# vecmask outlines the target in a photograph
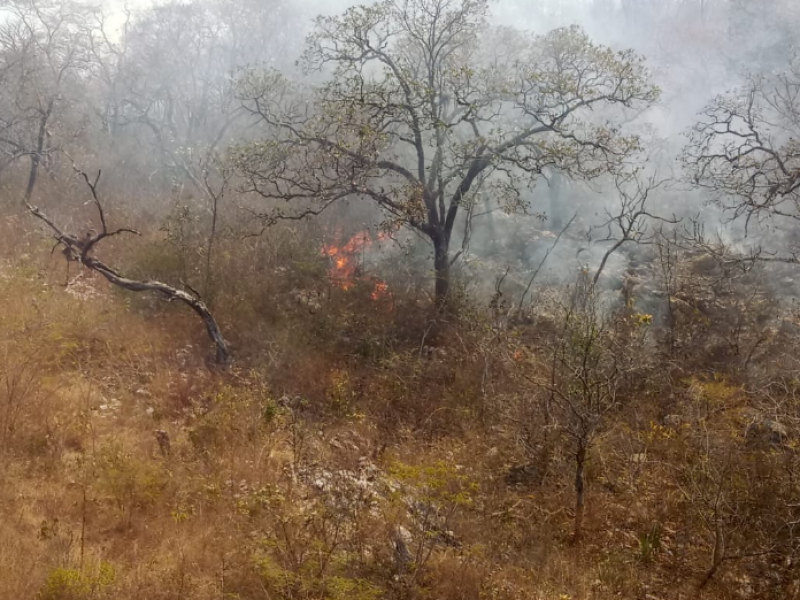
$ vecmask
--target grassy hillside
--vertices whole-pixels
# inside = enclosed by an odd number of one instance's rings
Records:
[[[64,287],[64,265],[35,239],[17,244],[0,270],[0,538],[0,597],[9,599],[424,598],[444,599],[797,598],[795,522],[797,518],[797,327],[791,315],[778,309],[753,273],[737,277],[697,257],[685,256],[678,262],[664,315],[639,312],[635,297],[611,310],[574,287],[539,292],[530,310],[518,312],[463,302],[456,314],[437,314],[424,298],[392,281],[392,293],[375,299],[373,285],[330,286],[325,257],[299,240],[265,248],[248,240],[221,251],[213,305],[237,359],[224,371],[207,364],[211,350],[195,317],[183,308],[113,290],[99,277],[84,273]],[[120,256],[130,271],[171,267],[151,251]],[[663,285],[654,267],[641,274],[639,298],[654,297]],[[584,509],[576,505],[576,472],[583,448]]]

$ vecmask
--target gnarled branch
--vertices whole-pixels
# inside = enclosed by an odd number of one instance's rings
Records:
[[[66,231],[37,207],[32,205],[26,199],[25,204],[30,213],[49,227],[68,261],[76,262],[101,275],[112,284],[132,292],[156,292],[168,301],[180,301],[187,305],[203,320],[209,337],[216,347],[216,364],[227,365],[231,359],[229,348],[215,319],[205,303],[196,295],[157,281],[140,281],[128,278],[92,255],[91,252],[102,239],[123,233],[139,234],[135,230],[124,228],[108,231],[106,219],[97,191],[100,174],[93,182],[85,173],[79,172],[89,187],[101,220],[101,230],[93,235],[91,231],[82,237]]]

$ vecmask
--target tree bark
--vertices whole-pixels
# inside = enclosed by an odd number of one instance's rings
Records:
[[[31,164],[28,180],[26,187],[24,198],[26,202],[30,202],[38,176],[39,168],[47,136],[47,128],[54,106],[55,99],[51,99],[45,111],[40,115],[39,126],[37,137],[37,145],[35,151],[30,154]]]
[[[450,262],[448,244],[446,241],[439,239],[434,239],[434,259],[435,281],[435,298],[437,307],[443,307],[447,302],[450,290]]]
[[[719,569],[724,559],[725,547],[723,529],[715,510],[714,544],[712,552],[712,556],[711,565],[698,585],[699,590],[704,588],[712,579]]]
[[[207,243],[206,254],[204,293],[205,297],[209,300],[209,304],[213,305],[214,285],[212,267],[212,258],[217,231],[218,211],[218,198],[215,194],[212,198],[212,220],[211,227]]]
[[[186,304],[202,319],[206,327],[208,335],[216,347],[216,363],[224,365],[229,363],[231,358],[228,346],[215,319],[204,302],[188,293],[160,282],[154,281],[141,282],[125,278],[100,261],[92,257],[88,257],[82,263],[88,268],[99,273],[111,283],[124,289],[135,292],[157,292],[166,297],[168,301],[177,300]]]

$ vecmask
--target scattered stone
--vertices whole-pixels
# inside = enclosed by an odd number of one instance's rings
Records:
[[[771,445],[780,445],[784,443],[789,436],[789,432],[788,428],[778,421],[770,418],[763,417],[752,421],[747,427],[745,434],[747,439],[753,443],[759,443]]]
[[[119,411],[122,406],[121,400],[113,398],[97,406],[97,410],[100,414],[100,416],[108,416]]]
[[[101,295],[100,291],[95,287],[94,283],[85,279],[85,272],[82,271],[68,282],[66,286],[66,292],[70,295],[80,300],[87,301],[100,297]]]
[[[395,536],[406,544],[413,544],[413,536],[411,532],[406,528],[402,526],[399,526],[396,531]]]
[[[313,314],[322,309],[322,300],[321,296],[317,291],[311,291],[295,290],[291,292],[291,296],[295,303],[307,309],[312,314]]]
[[[441,347],[429,346],[425,345],[422,349],[422,356],[427,359],[431,360],[440,359],[446,359],[448,354],[446,349]]]
[[[511,467],[506,474],[505,481],[508,486],[515,487],[523,487],[536,486],[540,485],[544,478],[544,470],[538,465],[533,463],[529,463],[524,465],[516,465]]]
[[[671,414],[673,415],[667,415],[663,420],[663,424],[668,427],[676,429],[681,427],[686,421],[683,416],[679,415]]]
[[[279,407],[294,410],[302,408],[304,402],[301,396],[298,395],[294,396],[290,396],[285,394],[275,401]]]
[[[361,457],[357,470],[342,470],[332,471],[322,468],[302,470],[298,473],[298,479],[322,496],[323,502],[333,509],[345,511],[349,513],[361,510],[368,510],[378,518],[381,514],[380,507],[382,503],[393,502],[399,497],[406,507],[410,523],[424,530],[424,534],[448,546],[459,547],[460,543],[454,532],[447,527],[446,511],[439,507],[418,497],[417,490],[388,476],[366,457]],[[401,539],[392,533],[395,552],[403,553],[403,545],[408,546],[412,535],[410,531],[401,529]],[[397,544],[396,538],[402,540],[403,544]]]

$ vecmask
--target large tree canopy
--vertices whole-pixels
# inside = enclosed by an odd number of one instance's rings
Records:
[[[656,100],[660,91],[650,83],[642,59],[630,51],[618,52],[595,44],[577,27],[556,30],[542,37],[508,29],[498,30],[488,25],[486,0],[386,0],[372,5],[355,7],[338,16],[318,18],[303,58],[307,70],[321,69],[331,77],[315,89],[311,103],[277,75],[251,72],[240,81],[239,94],[246,108],[268,126],[276,138],[240,149],[238,162],[251,190],[269,198],[312,201],[323,206],[350,195],[372,198],[395,221],[415,228],[430,239],[435,249],[436,297],[442,302],[448,295],[451,235],[460,209],[482,188],[495,200],[519,207],[522,193],[548,166],[573,176],[591,178],[614,169],[640,145],[638,139],[613,123],[622,113],[598,112],[599,107],[644,108]]]

